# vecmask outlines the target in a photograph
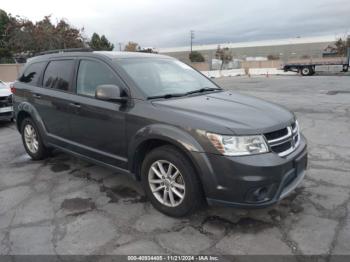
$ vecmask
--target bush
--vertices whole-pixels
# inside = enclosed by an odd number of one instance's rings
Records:
[[[14,63],[14,60],[12,54],[8,48],[1,48],[0,46],[0,64],[5,63]]]
[[[203,56],[200,52],[196,51],[192,51],[189,55],[189,58],[191,62],[204,62],[205,60]]]
[[[280,58],[280,56],[278,55],[273,55],[275,54],[271,55],[273,54],[267,56],[268,60],[279,60]]]

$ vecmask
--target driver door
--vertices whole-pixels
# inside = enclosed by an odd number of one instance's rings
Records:
[[[79,63],[76,80],[76,92],[74,102],[71,106],[72,110],[71,126],[72,132],[72,145],[74,151],[111,165],[126,169],[127,165],[126,143],[125,124],[126,106],[116,102],[104,101],[95,99],[95,91],[97,86],[107,84],[114,84],[125,90],[126,87],[112,69],[108,65],[101,61],[92,59],[82,59]]]

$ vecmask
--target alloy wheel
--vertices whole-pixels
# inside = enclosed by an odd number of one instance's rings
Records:
[[[175,207],[181,204],[185,196],[185,183],[182,174],[176,166],[170,162],[166,160],[158,160],[153,163],[150,168],[148,174],[148,180],[151,191],[155,198],[162,204],[169,207]]]
[[[24,138],[26,146],[31,153],[36,154],[38,151],[39,147],[39,143],[37,134],[33,126],[29,124],[27,124],[24,128]]]

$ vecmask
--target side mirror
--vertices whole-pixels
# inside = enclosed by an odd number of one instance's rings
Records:
[[[128,100],[127,99],[126,97],[121,97],[122,90],[121,89],[119,86],[110,84],[105,84],[107,85],[101,85],[97,86],[95,93],[95,98],[101,100],[108,101],[112,101],[117,102],[124,103]]]

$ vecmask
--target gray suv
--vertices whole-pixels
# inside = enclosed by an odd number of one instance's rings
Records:
[[[279,106],[259,99],[224,90],[190,66],[168,56],[140,53],[116,52],[65,52],[36,56],[28,62],[18,80],[14,84],[14,105],[17,127],[21,134],[26,152],[35,160],[46,158],[52,147],[130,175],[141,181],[147,196],[155,208],[170,216],[183,216],[192,212],[205,203],[237,207],[264,207],[275,203],[290,193],[303,179],[307,163],[306,141],[301,133],[294,114]]]

